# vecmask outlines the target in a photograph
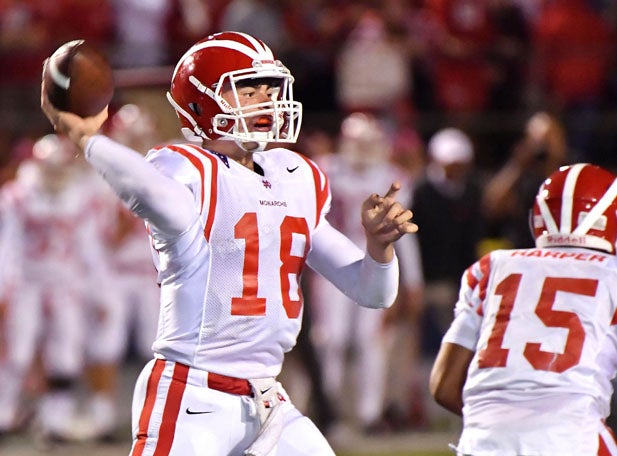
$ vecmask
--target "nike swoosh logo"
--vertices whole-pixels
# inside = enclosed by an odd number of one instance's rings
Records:
[[[212,411],[192,411],[188,406],[186,409],[186,413],[190,415],[205,414],[212,413]]]
[[[264,394],[268,392],[272,387],[270,387],[263,390],[260,390],[261,394]]]
[[[296,166],[296,167],[289,169],[291,168],[286,168],[289,173],[293,173],[296,169],[298,169],[299,166]]]

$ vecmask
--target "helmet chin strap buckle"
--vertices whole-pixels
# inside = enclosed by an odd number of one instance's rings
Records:
[[[196,143],[202,143],[202,142],[204,138],[200,136],[193,130],[187,127],[181,127],[181,132],[184,138],[188,141]]]

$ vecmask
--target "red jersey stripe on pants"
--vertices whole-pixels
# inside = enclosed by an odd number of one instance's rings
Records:
[[[251,386],[248,380],[192,369],[185,365],[160,359],[151,361],[152,367],[148,376],[145,397],[140,414],[136,442],[132,451],[131,456],[144,456],[149,453],[155,456],[161,456],[170,454],[176,429],[187,384],[202,387],[238,396],[252,396]],[[207,414],[213,411],[200,408],[187,406],[185,411],[187,415],[194,415]],[[162,408],[162,417],[159,423],[156,416]],[[171,379],[165,379],[164,372],[171,373]]]

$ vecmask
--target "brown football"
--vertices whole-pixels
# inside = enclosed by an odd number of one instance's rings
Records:
[[[45,89],[50,102],[59,110],[72,112],[82,117],[94,116],[110,103],[114,93],[114,83],[112,70],[106,57],[98,50],[83,40],[75,40],[66,43],[59,47],[47,60],[43,70],[43,77],[45,81]]]

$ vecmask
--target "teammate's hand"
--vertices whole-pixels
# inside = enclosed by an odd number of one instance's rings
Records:
[[[396,193],[400,190],[400,183],[393,183],[385,195],[371,194],[364,202],[362,206],[362,222],[367,238],[367,250],[373,259],[380,262],[389,262],[393,256],[393,250],[392,243],[399,239],[405,234],[418,232],[418,226],[411,222],[413,214],[409,209],[405,209],[395,198]]]
[[[45,78],[42,78],[41,91],[41,109],[54,127],[56,132],[67,135],[82,151],[85,147],[86,143],[88,139],[99,131],[106,120],[108,116],[108,108],[106,107],[100,112],[93,117],[82,118],[75,114],[68,112],[60,111],[53,106],[49,100],[45,88]]]

